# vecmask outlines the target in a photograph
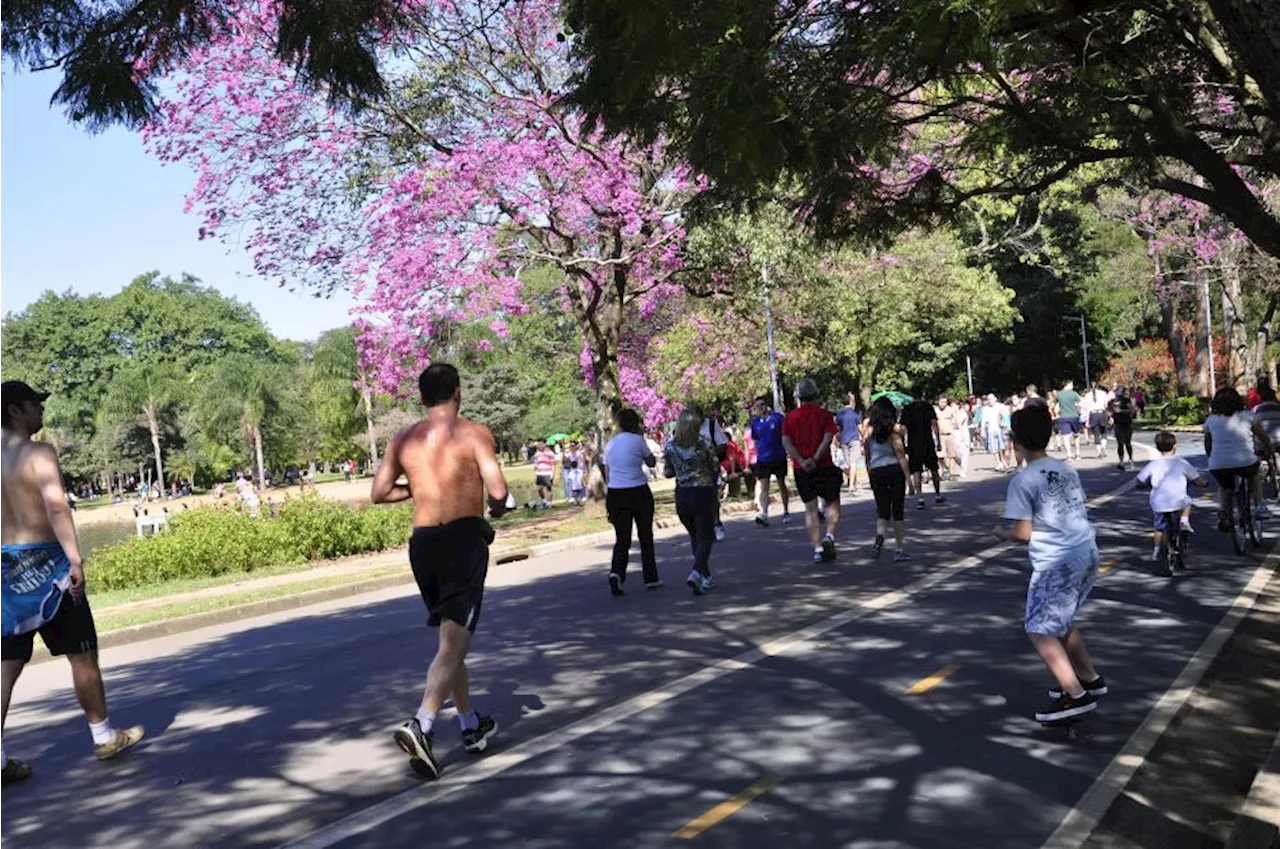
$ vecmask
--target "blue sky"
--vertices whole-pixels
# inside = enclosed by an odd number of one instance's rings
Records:
[[[59,109],[51,109],[48,101],[59,79],[54,73],[18,74],[5,70],[0,100],[2,193],[0,197],[0,311],[17,313],[47,290],[113,294],[141,273],[153,270],[176,277],[187,271],[227,295],[252,304],[276,336],[297,340],[314,339],[321,331],[349,323],[348,309],[355,301],[342,294],[326,300],[287,292],[254,275],[248,255],[214,240],[197,240],[198,217],[182,213],[183,201],[195,178],[186,167],[161,164],[143,151],[140,136],[117,128],[95,136],[69,124]]]

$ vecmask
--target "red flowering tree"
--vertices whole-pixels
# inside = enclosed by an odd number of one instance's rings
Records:
[[[230,33],[193,52],[146,135],[149,148],[162,160],[190,164],[199,174],[187,205],[202,216],[201,235],[243,240],[262,276],[321,294],[350,287],[367,299],[360,309],[360,353],[379,389],[404,393],[430,353],[445,353],[434,336],[441,323],[482,318],[501,336],[508,316],[523,312],[522,271],[543,264],[564,272],[563,301],[582,331],[584,376],[595,387],[602,427],[623,403],[637,404],[654,419],[667,408],[641,377],[651,335],[682,293],[677,282],[684,231],[678,211],[695,185],[687,171],[665,160],[658,149],[588,131],[577,113],[562,106],[570,68],[559,32],[558,8],[552,0],[455,2],[424,0],[406,9],[404,23],[382,39],[389,96],[350,113],[331,109],[324,92],[297,86],[292,69],[278,62],[270,4],[244,0]]]

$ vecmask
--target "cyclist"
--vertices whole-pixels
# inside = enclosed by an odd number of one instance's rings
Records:
[[[1203,426],[1205,446],[1209,470],[1219,485],[1219,531],[1230,532],[1233,526],[1232,511],[1237,476],[1248,478],[1254,504],[1254,518],[1267,518],[1269,514],[1262,501],[1259,471],[1260,463],[1255,451],[1255,439],[1263,446],[1270,462],[1275,463],[1274,449],[1264,428],[1245,407],[1243,399],[1234,387],[1222,387],[1213,397],[1210,414]]]
[[[1172,537],[1179,529],[1167,526],[1165,516],[1170,513],[1181,513],[1180,530],[1188,533],[1193,533],[1190,521],[1191,503],[1187,495],[1187,481],[1203,486],[1208,482],[1193,466],[1184,459],[1176,456],[1177,438],[1171,431],[1160,431],[1155,438],[1155,446],[1162,456],[1146,464],[1137,477],[1138,484],[1151,489],[1149,500],[1153,516],[1153,539],[1152,562],[1159,561],[1164,534],[1168,533]]]

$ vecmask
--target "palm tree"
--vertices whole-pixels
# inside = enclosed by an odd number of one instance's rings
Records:
[[[143,419],[148,427],[154,454],[157,485],[164,491],[165,481],[160,433],[160,417],[184,392],[185,383],[179,370],[174,365],[133,360],[114,374],[100,410],[106,418],[119,424]]]
[[[355,340],[354,328],[346,327],[328,331],[318,339],[311,359],[312,377],[312,398],[317,404],[338,403],[352,413],[361,408],[363,414],[371,461],[377,465],[378,449],[372,409],[372,390],[368,376],[361,366]]]
[[[253,449],[256,465],[258,486],[265,486],[265,468],[262,443],[263,422],[279,407],[280,398],[284,393],[292,372],[285,365],[248,354],[234,354],[222,358],[207,374],[202,386],[199,405],[207,421],[237,419],[246,444]]]

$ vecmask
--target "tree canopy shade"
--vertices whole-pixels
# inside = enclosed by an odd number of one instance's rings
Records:
[[[65,107],[71,119],[97,131],[117,122],[136,129],[153,116],[157,81],[197,49],[229,30],[232,10],[220,0],[9,0],[2,5],[3,55],[27,70],[61,70],[63,77],[52,102]],[[300,82],[325,89],[333,103],[354,104],[386,93],[375,52],[380,36],[401,24],[399,0],[281,0],[275,6],[273,42],[278,59],[298,70]]]
[[[566,20],[584,67],[575,78],[573,100],[610,129],[648,140],[667,138],[729,197],[752,198],[786,172],[800,178],[812,221],[830,231],[858,229],[882,236],[980,195],[1029,195],[1070,176],[1169,190],[1215,209],[1264,251],[1280,257],[1280,220],[1257,187],[1280,175],[1280,19],[1271,0],[1212,0],[1206,3],[1169,3],[1153,0],[975,0],[958,4],[923,0],[754,0],[696,3],[679,0],[565,0]]]

